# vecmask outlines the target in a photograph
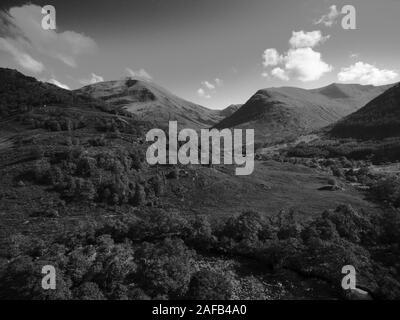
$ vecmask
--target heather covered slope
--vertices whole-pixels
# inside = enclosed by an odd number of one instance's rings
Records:
[[[380,95],[371,101],[362,108],[344,119],[333,126],[329,133],[334,136],[343,137],[361,138],[366,139],[380,139],[389,137],[400,136],[400,84],[397,84]]]
[[[91,109],[108,110],[107,105],[103,102],[81,94],[76,94],[70,91],[58,87],[52,84],[41,82],[32,77],[26,76],[15,70],[0,68],[0,118],[14,115],[18,115],[38,107],[51,106],[60,106],[67,107],[78,106],[84,109]]]
[[[168,124],[168,121],[178,121],[179,126],[197,129],[209,127],[223,119],[218,110],[211,110],[180,98],[164,89],[151,82],[131,79],[125,80],[109,81],[86,86],[76,91],[76,92],[88,94],[95,98],[99,98],[107,102],[117,108],[123,109],[137,116],[142,120],[149,121],[164,125]]]
[[[237,111],[216,125],[217,128],[235,127],[242,128],[254,128],[257,140],[266,143],[273,143],[285,139],[289,139],[310,131],[321,128],[332,123],[353,112],[378,95],[386,90],[388,86],[377,87],[356,85],[333,84],[323,88],[308,90],[291,87],[273,88],[260,90],[253,96]]]

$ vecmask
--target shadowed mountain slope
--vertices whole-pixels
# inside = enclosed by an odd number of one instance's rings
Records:
[[[348,137],[370,139],[378,139],[400,135],[400,84],[397,84],[386,91],[368,103],[363,107],[336,124],[332,128],[329,132],[331,135],[341,137]]]

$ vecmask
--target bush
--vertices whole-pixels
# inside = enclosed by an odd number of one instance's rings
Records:
[[[105,298],[102,292],[96,283],[90,282],[84,282],[84,283],[74,290],[74,295],[76,299],[83,300],[105,300]]]
[[[397,177],[390,177],[388,178],[384,178],[379,180],[371,186],[370,191],[372,197],[379,201],[385,201],[395,206],[396,207],[400,207],[400,179]]]
[[[191,279],[187,296],[189,299],[198,300],[229,300],[232,296],[233,286],[231,282],[225,275],[215,272],[206,270],[202,270],[194,274]]]
[[[231,218],[227,221],[220,235],[232,239],[237,242],[245,241],[251,243],[255,243],[259,241],[270,237],[271,235],[270,225],[263,218],[259,213],[249,211],[243,213],[237,217]]]
[[[150,296],[167,295],[171,298],[181,297],[186,293],[190,280],[192,267],[193,253],[185,245],[182,240],[176,240],[167,239],[157,244],[143,243],[136,253],[136,257],[138,268],[136,276],[136,280],[140,287],[144,289]]]

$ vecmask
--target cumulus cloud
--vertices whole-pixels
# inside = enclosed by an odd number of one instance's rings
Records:
[[[40,62],[31,57],[30,55],[22,51],[16,47],[14,46],[12,42],[6,39],[2,38],[0,38],[0,50],[8,53],[11,54],[17,64],[23,68],[34,73],[41,73],[44,69],[44,65]]]
[[[70,90],[69,86],[60,82],[53,78],[54,79],[50,79],[48,82],[53,84],[61,88],[68,90]]]
[[[286,82],[292,78],[305,82],[317,80],[323,76],[326,73],[331,71],[334,68],[322,60],[321,53],[314,50],[313,48],[327,40],[330,36],[323,36],[320,31],[313,31],[309,32],[299,31],[297,32],[293,31],[289,43],[290,47],[288,51],[282,55],[274,48],[270,48],[264,51],[263,58],[263,63],[264,67],[274,66],[275,68],[271,70],[271,75]],[[262,76],[268,76],[268,72],[264,70]]]
[[[276,77],[282,80],[287,81],[289,80],[289,78],[287,74],[286,75],[286,71],[279,67],[275,67],[271,72],[271,75]]]
[[[207,99],[211,98],[211,94],[210,96],[208,93],[207,94],[203,88],[199,88],[197,91],[198,96],[203,98],[207,98]]]
[[[270,49],[266,49],[263,54],[263,65],[266,67],[271,66],[275,66],[281,62],[282,60],[282,56],[280,55],[279,54],[277,50],[273,48],[268,48]]]
[[[215,82],[217,86],[222,86],[223,84],[223,80],[219,79],[220,78],[215,78]]]
[[[269,76],[268,72],[265,71],[261,73],[261,76],[267,78],[269,78]]]
[[[292,33],[292,37],[290,38],[289,43],[292,48],[305,48],[309,47],[312,48],[319,44],[324,42],[325,41],[330,37],[328,36],[322,36],[322,32],[318,30],[309,32],[305,32],[302,30],[297,32],[293,31]]]
[[[333,68],[321,59],[321,53],[315,51],[311,48],[300,48],[296,49],[290,49],[287,54],[285,58],[285,68],[287,73],[301,81],[305,82],[317,80],[324,74],[331,71]]]
[[[93,84],[104,81],[104,78],[101,76],[97,75],[94,73],[92,73],[90,78],[86,79],[81,79],[79,82],[84,85],[88,85]]]
[[[330,27],[332,26],[337,22],[337,18],[338,18],[340,14],[337,9],[336,5],[332,5],[331,7],[330,5],[329,12],[326,14],[321,16],[319,20],[318,18],[314,23],[315,25],[322,24],[326,26],[326,27]]]
[[[129,76],[133,78],[136,78],[149,81],[152,80],[152,76],[145,70],[143,68],[139,70],[136,71],[129,68],[126,68],[126,70]]]
[[[204,86],[208,89],[212,90],[215,89],[215,85],[214,85],[211,83],[207,81],[203,81],[202,84]]]
[[[41,25],[42,18],[41,7],[32,4],[28,4],[20,7],[12,7],[6,12],[0,12],[0,18],[1,22],[0,27],[1,39],[5,40],[20,52],[28,55],[33,52],[38,54],[56,59],[71,67],[77,67],[77,58],[83,54],[91,53],[95,51],[97,46],[94,40],[87,36],[73,31],[67,31],[59,32],[56,30],[44,30]]]
[[[338,75],[338,80],[342,82],[356,82],[362,84],[381,85],[390,83],[394,81],[398,77],[398,73],[393,70],[384,69],[380,69],[373,65],[359,61],[354,64],[347,67],[342,68]]]
[[[200,89],[199,88],[197,92],[200,97],[207,98],[211,98],[211,92],[214,93],[216,92],[217,88],[223,86],[223,80],[222,80],[219,78],[215,78],[213,82],[212,80],[211,82],[206,80],[201,82],[202,87]]]

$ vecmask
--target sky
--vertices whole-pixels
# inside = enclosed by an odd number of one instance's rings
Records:
[[[212,109],[222,109],[231,104],[245,103],[257,90],[270,87],[293,86],[305,88],[317,88],[336,82],[380,85],[400,81],[400,43],[398,33],[400,29],[400,0],[351,0],[346,1],[308,0],[147,0],[80,1],[12,1],[2,0],[0,6],[0,67],[12,68],[43,81],[50,82],[65,88],[74,89],[93,83],[124,78],[128,76],[154,82],[181,97]],[[45,30],[42,26],[42,8],[46,5],[52,5],[56,10],[56,30]],[[343,29],[342,20],[348,17],[341,9],[347,5],[352,5],[355,10],[355,29]]]

